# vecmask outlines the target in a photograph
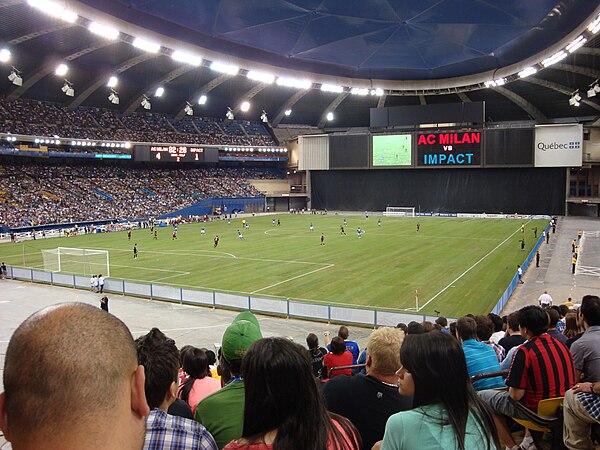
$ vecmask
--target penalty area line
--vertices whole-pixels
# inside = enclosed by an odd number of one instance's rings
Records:
[[[329,264],[329,265],[298,275],[279,282],[270,285],[254,291],[250,292],[250,296],[258,292],[260,292],[279,285],[286,283],[305,276],[315,273],[319,271],[333,267],[336,264]]]
[[[424,304],[416,310],[419,312],[439,296],[453,285],[457,281],[473,269],[480,263],[485,259],[492,254],[509,240],[516,234],[520,231],[520,227],[512,233],[504,240],[489,252],[477,261],[440,291]],[[526,224],[527,225],[530,221],[527,221]]]

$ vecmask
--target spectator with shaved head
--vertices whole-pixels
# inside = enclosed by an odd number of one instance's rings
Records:
[[[144,368],[138,364],[134,342],[128,328],[114,316],[87,304],[71,303],[51,306],[33,314],[16,329],[7,348],[3,379],[5,392],[0,395],[0,427],[13,449],[75,449],[82,450],[103,448],[118,449],[141,449],[144,441],[145,417],[149,411],[144,391]]]

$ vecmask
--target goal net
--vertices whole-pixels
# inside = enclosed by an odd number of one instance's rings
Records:
[[[388,206],[383,214],[385,216],[391,216],[410,217],[414,217],[415,215],[415,208],[413,207],[392,207]]]
[[[110,276],[109,259],[109,255],[108,251],[100,250],[73,248],[59,247],[55,249],[42,250],[44,269],[48,271],[70,273],[82,275],[97,275],[101,274],[107,277]]]

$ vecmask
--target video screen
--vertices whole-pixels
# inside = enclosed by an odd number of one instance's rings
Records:
[[[373,151],[372,166],[377,167],[412,166],[412,134],[402,134],[400,135],[373,135]]]

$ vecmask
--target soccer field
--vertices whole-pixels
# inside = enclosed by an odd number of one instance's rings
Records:
[[[158,227],[158,239],[154,240],[149,230],[133,230],[130,242],[125,231],[5,244],[0,245],[0,259],[9,265],[44,268],[41,250],[62,247],[100,249],[109,251],[110,277],[200,289],[328,304],[362,306],[401,310],[414,308],[418,291],[419,313],[433,314],[437,311],[449,317],[490,312],[514,275],[517,264],[521,264],[535,244],[532,228],[537,227],[540,235],[548,221],[542,220],[525,222],[525,234],[520,231],[521,221],[496,219],[418,218],[381,218],[381,226],[377,225],[377,217],[331,215],[282,215],[250,217],[248,230],[242,228],[241,218],[204,224],[179,225],[177,241],[171,239],[172,227]],[[346,235],[339,233],[345,216],[347,220]],[[89,270],[82,264],[76,272],[89,275]],[[221,237],[218,248],[213,248],[214,235]],[[134,261],[132,249],[136,242],[139,256]],[[356,236],[358,226],[365,230],[361,239]],[[522,237],[526,244],[524,252],[519,248]],[[281,226],[273,225],[273,217],[281,221]],[[239,240],[237,229],[242,231],[244,239]],[[201,237],[200,230],[203,225],[207,233]],[[325,245],[320,245],[321,233],[325,239]],[[312,222],[314,231],[308,229]]]

